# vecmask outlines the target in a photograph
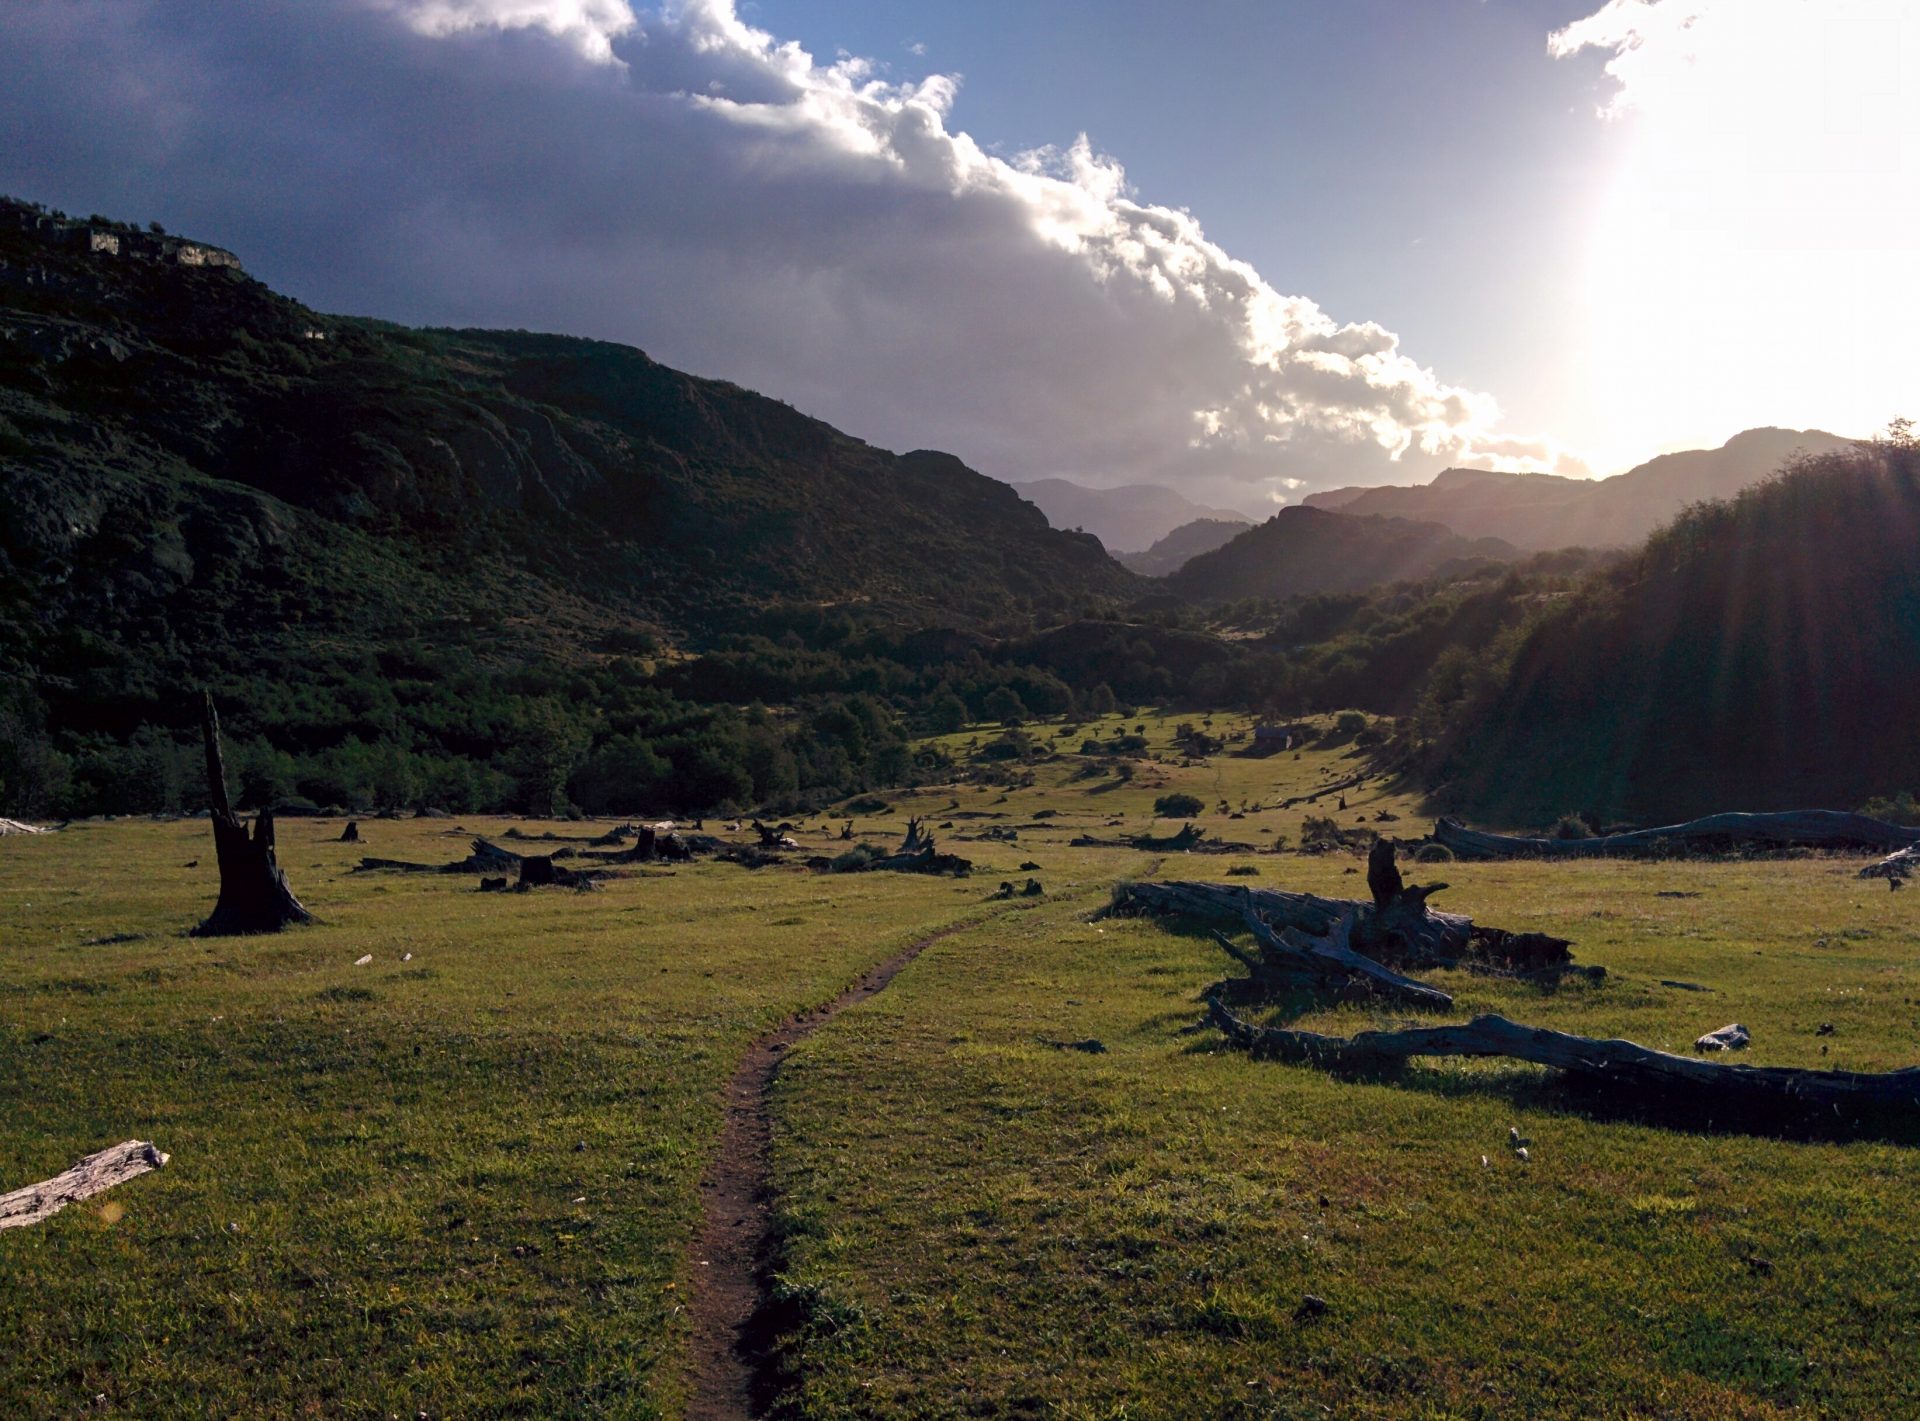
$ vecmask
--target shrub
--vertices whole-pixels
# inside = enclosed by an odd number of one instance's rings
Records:
[[[1178,792],[1160,796],[1154,803],[1155,812],[1158,816],[1173,818],[1191,818],[1200,814],[1204,808],[1203,802],[1193,795]]]
[[[1574,840],[1594,837],[1594,831],[1584,819],[1574,813],[1561,816],[1551,831],[1551,837],[1561,840]]]
[[[879,859],[886,856],[884,851],[870,844],[860,843],[831,860],[828,866],[830,872],[839,873],[860,871]]]
[[[1355,711],[1345,711],[1338,715],[1334,724],[1335,734],[1344,737],[1356,737],[1368,729],[1368,720],[1363,713]]]
[[[1920,806],[1910,791],[1902,791],[1891,798],[1884,796],[1874,798],[1862,805],[1858,812],[1869,817],[1904,826],[1920,825]]]
[[[1441,863],[1452,862],[1456,859],[1452,851],[1445,846],[1437,843],[1422,844],[1412,855],[1414,861],[1422,863]]]

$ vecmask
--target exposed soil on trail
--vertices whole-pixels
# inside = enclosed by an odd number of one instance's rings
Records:
[[[703,1221],[693,1247],[693,1274],[689,1305],[692,1333],[688,1421],[743,1421],[763,1413],[771,1399],[768,1354],[776,1331],[767,1306],[773,1255],[769,1095],[787,1049],[847,1009],[877,994],[926,948],[984,922],[975,916],[927,935],[872,969],[836,998],[795,1017],[752,1044],[729,1083],[725,1119],[718,1150],[702,1181]]]

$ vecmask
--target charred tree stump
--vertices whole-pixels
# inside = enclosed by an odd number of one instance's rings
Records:
[[[356,843],[361,842],[361,836],[358,828],[357,821],[348,821],[339,838],[339,842],[348,843]]]
[[[270,810],[262,809],[251,830],[232,808],[226,786],[217,712],[210,692],[204,696],[203,726],[212,824],[221,882],[218,900],[212,914],[192,931],[195,936],[245,935],[280,931],[289,924],[311,922],[313,917],[295,897],[276,858],[273,818]]]

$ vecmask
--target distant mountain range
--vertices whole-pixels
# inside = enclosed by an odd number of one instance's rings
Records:
[[[1359,591],[1388,582],[1429,577],[1455,564],[1464,567],[1489,561],[1509,561],[1521,555],[1513,545],[1494,538],[1469,539],[1436,522],[1341,513],[1293,505],[1216,549],[1191,558],[1166,580],[1170,590],[1201,599],[1282,598],[1302,593]]]
[[[1445,469],[1426,485],[1345,488],[1308,495],[1304,505],[1326,511],[1432,520],[1468,538],[1497,537],[1527,551],[1578,546],[1609,548],[1635,545],[1691,503],[1730,497],[1774,473],[1797,453],[1817,455],[1848,449],[1853,441],[1822,431],[1761,428],[1739,433],[1720,448],[1662,455],[1614,477],[1593,480],[1459,468]]]
[[[1220,547],[1248,530],[1251,525],[1244,521],[1203,518],[1179,526],[1144,551],[1118,553],[1117,558],[1125,567],[1144,576],[1165,577],[1175,572],[1192,558]]]
[[[1055,528],[1084,530],[1098,538],[1106,549],[1115,553],[1145,550],[1180,527],[1196,520],[1214,520],[1245,526],[1253,521],[1238,511],[1206,507],[1167,487],[1156,485],[1126,485],[1105,489],[1090,488],[1065,479],[1051,478],[1011,485],[1025,498],[1038,506]]]

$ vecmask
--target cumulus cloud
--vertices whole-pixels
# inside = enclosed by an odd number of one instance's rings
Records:
[[[633,342],[665,361],[762,388],[881,444],[945,447],[997,476],[1167,482],[1248,501],[1284,487],[1412,476],[1448,462],[1490,458],[1549,468],[1563,457],[1548,444],[1505,437],[1491,396],[1446,382],[1373,321],[1342,322],[1219,248],[1192,214],[1145,201],[1087,138],[1006,158],[986,151],[952,120],[959,83],[944,74],[900,82],[857,55],[824,61],[745,22],[730,0],[683,0],[657,11],[610,0],[282,0],[241,7],[132,0],[75,0],[0,15],[19,72],[0,98],[0,184],[33,196],[167,222],[240,247],[254,269],[318,304],[430,322],[528,325]]]

